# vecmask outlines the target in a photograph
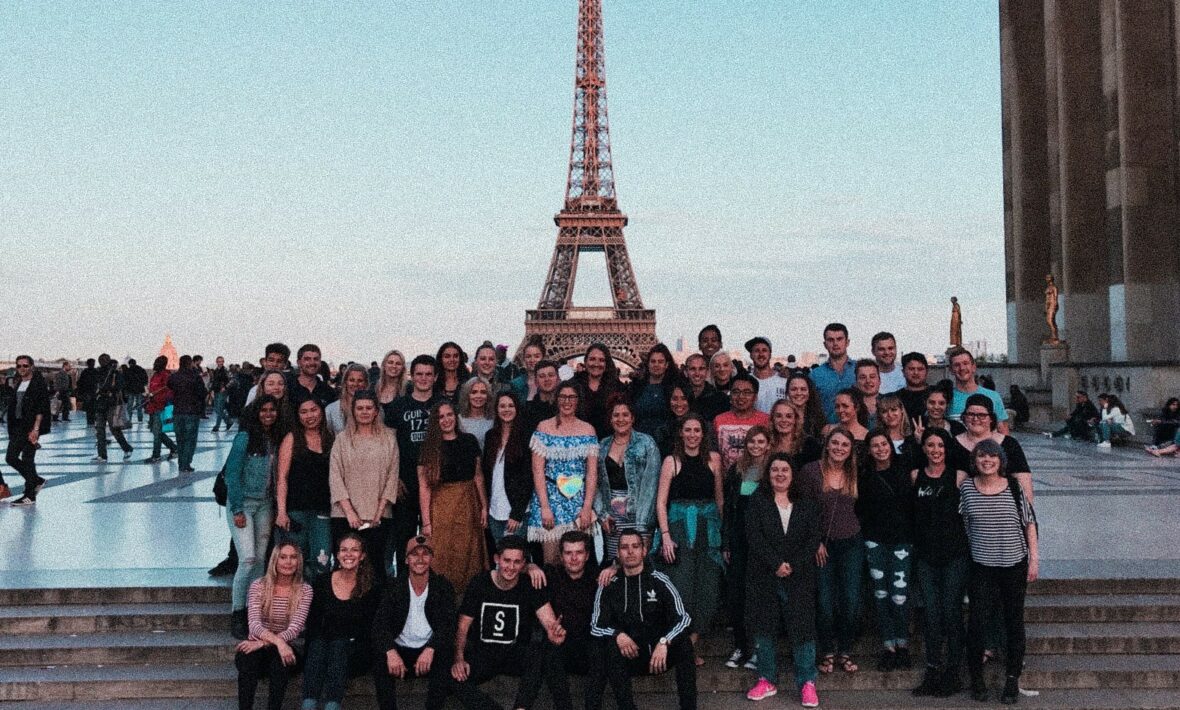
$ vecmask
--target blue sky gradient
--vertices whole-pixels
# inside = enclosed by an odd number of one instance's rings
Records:
[[[392,346],[414,354],[453,338],[470,349],[485,338],[516,345],[523,332],[523,311],[536,305],[556,235],[552,217],[562,203],[568,157],[577,3],[573,0],[519,0],[513,3],[391,1],[380,3],[6,3],[0,6],[0,151],[6,165],[0,195],[4,282],[11,297],[30,293],[8,348],[41,356],[88,356],[101,350],[147,358],[170,331],[180,351],[255,359],[266,341],[319,342],[330,360],[376,358]],[[950,294],[960,296],[967,336],[1005,351],[998,22],[995,2],[702,0],[695,2],[604,0],[612,149],[620,204],[631,219],[626,236],[644,300],[658,311],[660,337],[671,343],[711,321],[721,325],[730,348],[754,333],[771,336],[779,353],[821,350],[820,328],[831,319],[849,324],[855,353],[866,352],[873,330],[894,330],[902,350],[945,348]],[[579,271],[578,305],[597,305],[608,297],[601,255],[590,254]]]

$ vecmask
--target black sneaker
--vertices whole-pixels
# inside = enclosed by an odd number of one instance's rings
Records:
[[[216,577],[221,576],[227,576],[235,574],[238,565],[227,557],[220,562],[214,567],[208,570],[208,575]]]
[[[46,480],[42,478],[38,483],[34,485],[31,491],[31,496],[35,501],[35,498],[45,486]]]
[[[947,698],[959,693],[962,689],[962,684],[959,669],[946,669],[940,677],[934,697]]]
[[[35,498],[24,495],[19,498],[11,502],[10,506],[29,506],[34,505],[36,501]]]
[[[1010,675],[1006,677],[1005,685],[1001,695],[1001,703],[1008,705],[1012,705],[1017,703],[1019,698],[1019,677]]]
[[[988,702],[988,690],[982,678],[976,678],[971,680],[970,693],[972,699],[978,702]]]
[[[940,671],[936,667],[927,666],[922,681],[919,686],[913,689],[912,694],[917,697],[928,697],[933,696],[939,687]]]

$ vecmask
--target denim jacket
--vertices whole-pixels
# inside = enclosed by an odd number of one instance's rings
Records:
[[[628,489],[627,513],[636,521],[635,525],[644,531],[650,530],[655,506],[661,462],[658,446],[652,436],[633,430],[623,460]],[[610,513],[610,485],[605,463],[615,436],[611,435],[603,439],[600,445],[598,463],[599,482],[594,509],[600,518]]]
[[[227,489],[227,506],[231,515],[243,512],[243,500],[248,499],[265,500],[269,498],[271,475],[275,457],[272,452],[265,455],[247,454],[247,447],[249,436],[247,432],[239,432],[235,437],[225,468],[225,477]]]

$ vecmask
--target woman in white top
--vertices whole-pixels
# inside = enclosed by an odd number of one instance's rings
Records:
[[[1128,437],[1135,435],[1135,429],[1129,413],[1125,406],[1115,394],[1106,394],[1105,398],[1106,404],[1101,413],[1101,418],[1097,428],[1098,442],[1098,448],[1111,448],[1111,438],[1118,436]]]

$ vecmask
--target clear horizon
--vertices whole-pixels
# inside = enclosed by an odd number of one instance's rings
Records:
[[[470,352],[485,339],[515,347],[522,337],[524,309],[535,307],[551,256],[568,161],[577,3],[523,0],[512,8],[461,3],[261,6],[19,3],[0,6],[0,39],[7,51],[0,77],[11,99],[0,106],[9,179],[0,195],[8,293],[35,295],[10,307],[3,359],[26,351],[37,358],[154,355],[169,331],[179,351],[254,362],[267,342],[318,343],[329,361],[377,359],[391,347],[413,355],[454,339]],[[666,0],[635,6],[604,0],[606,58],[614,167],[631,257],[646,307],[656,309],[661,340],[693,346],[701,325],[719,323],[731,350],[753,334],[771,337],[779,354],[822,351],[820,328],[834,319],[850,326],[853,354],[865,354],[874,331],[892,330],[902,351],[942,352],[953,294],[962,302],[966,340],[987,340],[992,354],[1006,352],[998,19],[995,3],[837,1],[797,5],[707,0],[687,8]],[[583,258],[574,302],[581,306],[608,303],[604,264]]]

